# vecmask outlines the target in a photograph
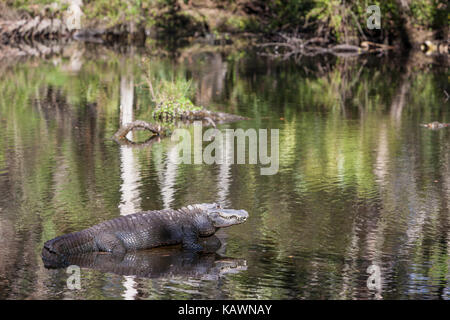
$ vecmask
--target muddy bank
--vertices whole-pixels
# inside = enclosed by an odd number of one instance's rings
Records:
[[[245,41],[251,46],[256,44],[262,53],[271,56],[285,58],[298,55],[316,55],[320,54],[357,55],[373,52],[394,51],[405,51],[404,47],[400,45],[393,46],[366,41],[362,41],[353,45],[347,43],[338,45],[326,38],[316,37],[312,34],[291,34],[279,33],[270,35],[245,32],[232,34],[225,32],[221,34],[200,32],[190,36],[173,34],[169,35],[154,29],[135,28],[131,30],[129,25],[121,24],[108,28],[96,28],[74,29],[68,24],[62,20],[42,17],[14,20],[4,20],[0,19],[0,60],[11,56],[46,56],[59,50],[58,46],[71,41],[99,44],[116,47],[130,46],[147,47],[146,39],[161,40],[176,47],[197,43],[211,45],[229,45],[236,41],[240,42]],[[419,49],[428,55],[449,55],[449,40],[438,40],[428,39],[406,50]]]
[[[60,19],[52,19],[39,17],[35,17],[30,19],[10,20],[0,20],[0,44],[7,44],[31,41],[63,40],[70,39],[89,42],[104,43],[122,42],[140,44],[145,42],[146,35],[145,30],[141,30],[131,33],[127,29],[122,26],[117,26],[113,28],[103,29],[72,29]]]

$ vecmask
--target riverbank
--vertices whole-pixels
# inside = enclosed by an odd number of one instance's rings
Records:
[[[448,2],[425,0],[415,2],[394,0],[380,2],[374,1],[380,10],[381,29],[368,29],[367,22],[370,16],[365,5],[361,4],[357,1],[327,1],[317,0],[301,2],[295,1],[286,1],[282,3],[253,0],[232,1],[218,0],[163,0],[155,2],[141,1],[122,1],[114,0],[106,1],[56,0],[52,2],[45,0],[24,1],[20,0],[8,0],[0,6],[0,42],[5,43],[17,39],[71,37],[79,40],[97,42],[120,42],[142,44],[148,38],[154,39],[171,37],[175,39],[198,38],[225,42],[235,35],[249,33],[271,39],[281,33],[309,38],[321,38],[331,43],[357,45],[364,41],[379,43],[399,47],[417,47],[427,40],[448,40]]]

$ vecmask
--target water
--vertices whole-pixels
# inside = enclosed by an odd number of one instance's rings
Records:
[[[448,68],[438,59],[412,56],[408,59],[385,57],[343,58],[323,57],[298,62],[269,60],[246,50],[223,51],[218,47],[181,48],[176,55],[161,57],[138,52],[120,54],[100,47],[88,48],[73,44],[64,54],[43,59],[26,59],[2,63],[0,69],[0,299],[212,299],[449,299],[450,183],[450,129],[431,131],[418,125],[430,121],[450,122],[450,106],[443,91],[448,91]],[[111,138],[121,123],[134,119],[151,120],[151,98],[142,76],[145,68],[156,81],[180,76],[192,80],[195,87],[195,102],[211,109],[247,116],[250,120],[224,125],[218,128],[280,129],[280,163],[277,175],[265,176],[260,174],[261,165],[204,165],[173,164],[174,144],[169,139],[139,148],[120,146]],[[142,210],[180,207],[189,204],[215,201],[229,207],[246,209],[251,215],[246,223],[219,231],[217,235],[222,244],[217,256],[191,257],[176,248],[131,256],[125,261],[99,260],[81,267],[81,290],[68,290],[66,269],[44,269],[40,254],[44,242],[62,234],[79,230],[108,219]],[[372,265],[380,267],[381,289],[369,290],[367,268]],[[138,132],[134,138],[145,141],[145,133]]]

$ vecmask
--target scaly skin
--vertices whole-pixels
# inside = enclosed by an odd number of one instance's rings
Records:
[[[220,228],[242,223],[247,219],[248,213],[244,210],[223,209],[216,204],[197,204],[176,210],[172,209],[142,212],[119,217],[93,226],[84,230],[60,236],[45,243],[42,254],[43,258],[49,260],[66,256],[91,252],[108,252],[116,254],[122,254],[126,252],[152,248],[167,245],[182,244],[185,249],[196,250],[202,250],[202,246],[198,244],[198,238],[211,236]]]

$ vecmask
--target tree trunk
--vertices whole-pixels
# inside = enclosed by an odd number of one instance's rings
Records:
[[[82,0],[66,0],[65,2],[68,6],[67,12],[65,13],[64,18],[64,22],[69,30],[71,31],[73,30],[77,30],[81,29],[81,19],[83,15],[81,8],[83,4]]]
[[[433,33],[429,31],[419,29],[414,26],[413,17],[410,6],[412,0],[396,0],[397,5],[399,8],[402,21],[401,29],[402,35],[401,34],[402,43],[405,48],[420,48],[420,46],[425,40],[429,40],[433,35]]]

